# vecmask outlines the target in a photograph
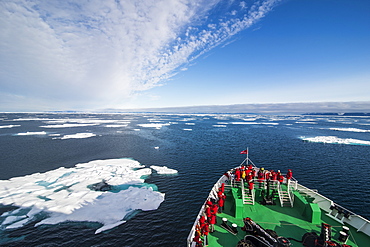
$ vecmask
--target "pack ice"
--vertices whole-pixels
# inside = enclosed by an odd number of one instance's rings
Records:
[[[154,190],[149,186],[144,186],[144,177],[151,174],[152,170],[131,159],[110,159],[108,160],[97,160],[77,165],[72,168],[60,168],[47,172],[12,178],[8,180],[0,180],[0,203],[4,205],[13,205],[19,208],[4,213],[0,216],[1,228],[5,229],[17,228],[31,222],[42,215],[43,219],[35,225],[52,224],[68,221],[80,221],[99,222],[104,225],[95,231],[97,233],[107,230],[126,222],[124,218],[137,210],[156,210],[164,200],[164,194]],[[94,190],[92,186],[103,182],[115,189],[106,191]]]

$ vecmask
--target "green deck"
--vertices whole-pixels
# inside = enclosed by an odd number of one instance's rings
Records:
[[[332,239],[337,240],[342,227],[341,223],[337,222],[326,215],[318,208],[317,204],[310,204],[310,198],[303,197],[295,192],[296,199],[293,208],[289,207],[281,207],[278,197],[275,199],[276,205],[264,206],[258,202],[261,201],[260,192],[257,188],[256,193],[256,201],[254,205],[242,204],[240,189],[237,193],[236,189],[226,192],[227,197],[224,212],[217,215],[217,223],[215,226],[215,231],[208,236],[208,246],[215,247],[220,246],[224,247],[229,246],[235,247],[240,240],[243,239],[246,233],[240,229],[244,225],[243,218],[248,217],[265,229],[272,229],[279,235],[290,239],[292,246],[303,246],[301,242],[295,241],[291,238],[301,241],[303,235],[307,232],[315,232],[320,235],[322,221],[332,226]],[[353,246],[370,246],[369,237],[362,233],[358,233],[354,228],[350,227],[350,237],[346,244]],[[233,223],[238,224],[238,235],[233,235],[221,227],[222,218],[227,218],[229,226]]]

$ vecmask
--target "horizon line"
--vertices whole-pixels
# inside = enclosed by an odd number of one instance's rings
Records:
[[[221,113],[248,114],[258,114],[262,113],[267,114],[305,114],[320,113],[318,114],[327,113],[370,113],[370,101],[349,101],[345,102],[304,102],[282,103],[256,103],[240,104],[218,105],[208,105],[186,106],[162,107],[138,108],[107,108],[91,110],[55,110],[33,111],[5,111],[1,113],[43,113],[47,112],[54,113],[79,113],[83,112],[90,113],[200,113],[214,113],[212,114]]]

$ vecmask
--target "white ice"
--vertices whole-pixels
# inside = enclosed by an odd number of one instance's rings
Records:
[[[330,130],[341,131],[356,132],[370,132],[370,130],[367,130],[355,128],[329,128]]]
[[[19,127],[22,125],[2,125],[4,126],[0,126],[0,128],[8,128]]]
[[[66,124],[61,124],[47,125],[41,126],[39,127],[48,128],[65,128],[78,127],[82,127],[91,126],[98,125],[93,123],[91,124],[70,124],[64,123]]]
[[[225,125],[213,125],[213,127],[228,127]]]
[[[59,138],[56,139],[63,139],[61,140],[70,139],[79,139],[93,137],[97,135],[93,133],[75,133],[77,134],[65,135],[63,137]]]
[[[97,160],[77,165],[71,169],[62,167],[45,173],[37,173],[21,177],[17,177],[6,180],[0,180],[0,204],[17,206],[20,208],[0,215],[1,227],[7,229],[20,227],[34,220],[35,216],[41,213],[46,218],[35,225],[54,224],[67,221],[81,221],[100,222],[103,226],[96,231],[96,233],[112,228],[125,222],[124,217],[136,210],[156,210],[164,200],[164,194],[153,190],[152,188],[143,186],[144,181],[143,177],[151,174],[152,170],[131,159],[111,159],[107,160]],[[127,185],[127,189],[114,193],[108,191],[104,192],[91,190],[87,186],[104,181],[113,186]],[[136,185],[135,187],[128,185]]]
[[[96,125],[105,124],[109,126],[109,124],[114,125],[126,125],[130,123],[130,120],[113,120],[109,119],[89,118],[72,118],[60,119],[40,118],[21,118],[13,120],[16,121],[26,121],[24,120],[33,121],[42,121],[48,125],[43,125],[39,127],[48,128],[64,128],[79,127],[92,126]]]
[[[142,127],[149,128],[154,128],[159,129],[163,127],[164,126],[168,126],[171,124],[167,123],[151,123],[147,124],[139,124],[137,125]]]
[[[302,121],[301,119],[301,121],[297,121],[296,123],[300,123],[309,124],[319,124],[316,122]]]
[[[231,122],[231,124],[238,125],[249,125],[247,124],[256,125],[260,124],[263,125],[279,125],[279,123],[269,122]]]
[[[154,170],[156,170],[158,174],[174,174],[178,173],[178,171],[174,169],[169,168],[166,166],[157,166],[153,165],[149,167],[153,169]]]
[[[231,124],[238,125],[242,125],[245,124],[243,125],[252,124],[259,124],[255,122],[231,122]]]
[[[90,125],[109,124],[116,124],[114,123],[125,124],[130,123],[130,121],[126,120],[113,120],[109,119],[89,118],[79,118],[81,119],[75,118],[71,118],[66,119],[56,119],[49,121],[45,122],[48,124],[52,124],[51,127],[55,125],[63,125],[69,123],[71,123],[80,124],[79,126],[86,124]],[[72,126],[68,126],[69,124],[64,127],[74,127],[73,124],[70,125]]]
[[[48,134],[44,131],[40,131],[42,132],[30,132],[18,133],[17,135],[23,136],[26,135],[44,135]]]
[[[114,128],[126,127],[129,125],[127,124],[112,124],[110,125],[106,125],[103,127]]]
[[[335,136],[325,136],[307,137],[301,136],[300,138],[303,140],[311,142],[327,143],[338,144],[360,145],[370,145],[370,141],[367,141],[349,138],[339,138]]]

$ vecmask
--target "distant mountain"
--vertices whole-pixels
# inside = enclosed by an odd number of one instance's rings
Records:
[[[123,113],[132,112],[145,112],[168,113],[234,113],[279,114],[346,114],[356,114],[357,117],[361,114],[368,116],[370,112],[370,101],[360,101],[358,102],[315,102],[311,103],[307,102],[303,103],[276,103],[254,104],[217,105],[192,106],[176,107],[154,108],[126,109],[105,109],[99,110],[105,112],[125,112]]]
[[[366,116],[370,117],[370,113],[361,113],[357,112],[351,113],[332,113],[329,112],[325,113],[307,113],[303,115],[327,115],[332,116],[330,115],[337,116]]]

